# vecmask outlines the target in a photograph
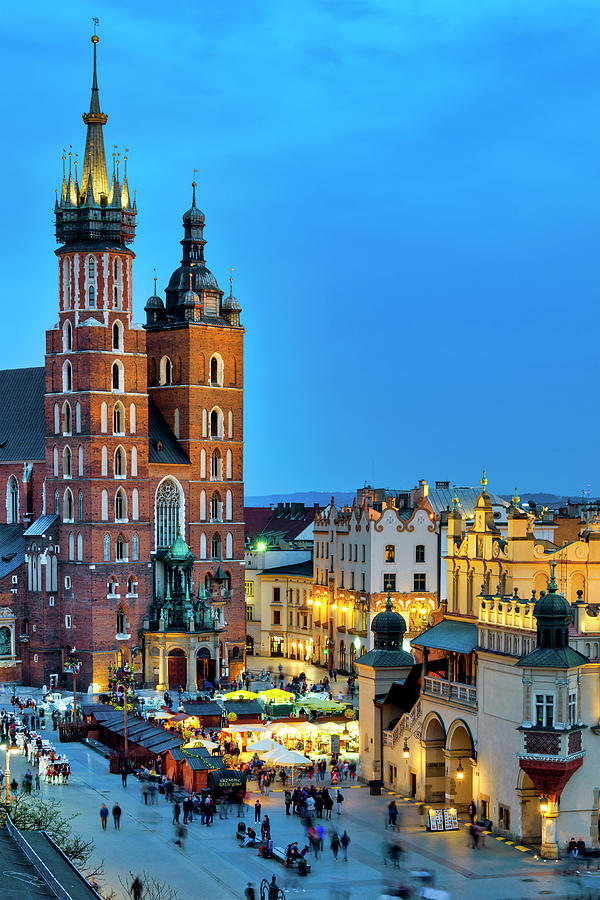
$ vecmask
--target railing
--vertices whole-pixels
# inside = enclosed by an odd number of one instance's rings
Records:
[[[8,815],[6,821],[6,827],[13,840],[39,874],[53,895],[61,900],[72,900],[71,896],[59,882],[44,862],[31,846],[23,834],[14,824]],[[80,875],[57,845],[49,838],[51,843],[64,858],[66,863],[73,869],[86,885],[91,896],[101,897],[84,878]]]
[[[548,761],[565,761],[583,756],[585,752],[582,747],[581,730],[564,732],[532,729],[524,729],[523,734],[523,752],[517,755],[522,759],[534,759]]]
[[[477,689],[475,687],[438,678],[425,676],[423,683],[422,692],[425,694],[431,694],[448,700],[471,705],[477,705]]]
[[[410,712],[404,714],[399,720],[393,730],[384,730],[383,735],[383,741],[384,745],[393,747],[398,741],[404,732],[411,732],[421,716],[421,701],[419,700]]]

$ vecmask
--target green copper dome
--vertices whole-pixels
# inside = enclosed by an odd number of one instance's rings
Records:
[[[174,542],[169,549],[167,555],[172,560],[187,560],[192,554],[187,544],[181,535],[180,532]]]
[[[571,606],[564,596],[558,593],[557,584],[555,578],[555,571],[556,561],[551,561],[552,571],[547,592],[537,600],[534,609],[533,614],[536,619],[557,618],[570,618],[572,614]]]

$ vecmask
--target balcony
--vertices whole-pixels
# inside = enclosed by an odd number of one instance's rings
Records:
[[[473,706],[477,706],[477,691],[476,687],[429,676],[425,676],[423,680],[422,693],[426,695],[435,696],[447,701]]]
[[[519,760],[537,760],[547,763],[551,762],[564,763],[581,757],[586,753],[582,748],[582,730],[562,731],[523,729],[523,743],[524,751],[518,754]]]

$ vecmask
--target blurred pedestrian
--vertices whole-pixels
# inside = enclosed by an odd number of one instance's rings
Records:
[[[139,877],[136,876],[131,886],[130,891],[132,900],[142,900],[143,884]]]
[[[106,830],[107,826],[107,820],[109,813],[108,809],[106,804],[102,804],[100,811],[101,822],[102,830]]]
[[[187,835],[187,827],[182,824],[177,824],[175,828],[175,835],[176,833],[175,844],[183,850],[185,849],[185,843]]]
[[[348,861],[348,855],[347,857],[348,850],[348,846],[350,842],[350,839],[345,829],[342,835],[340,841],[343,851],[343,857],[344,861]]]
[[[476,815],[476,805],[474,799],[472,799],[468,807],[468,812],[472,826],[474,824]]]
[[[181,807],[178,801],[175,801],[173,809],[173,824],[178,824],[180,816],[181,811]]]
[[[340,844],[340,840],[338,834],[334,831],[332,834],[330,844],[334,859],[337,861]]]

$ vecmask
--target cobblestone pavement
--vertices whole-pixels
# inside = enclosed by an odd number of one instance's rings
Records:
[[[248,879],[257,886],[261,879],[275,873],[287,896],[316,900],[346,900],[351,897],[366,900],[379,898],[386,879],[401,876],[383,864],[382,845],[392,837],[383,827],[390,796],[371,797],[366,787],[341,786],[345,796],[343,814],[323,823],[328,828],[347,829],[351,839],[348,862],[333,859],[327,838],[325,854],[312,862],[312,873],[302,879],[278,864],[261,860],[253,849],[240,847],[234,836],[237,819],[216,820],[210,829],[195,821],[190,827],[184,852],[174,845],[171,807],[161,795],[156,806],[144,806],[137,780],[129,778],[127,790],[122,788],[120,778],[108,773],[107,760],[80,744],[62,745],[70,758],[73,774],[68,786],[42,785],[42,796],[60,799],[66,810],[76,816],[74,828],[86,836],[92,835],[96,842],[94,862],[103,860],[107,878],[120,900],[125,896],[119,884],[119,875],[145,870],[172,885],[187,900],[207,894],[213,900],[242,897]],[[575,892],[573,886],[554,875],[555,863],[546,863],[488,836],[484,849],[470,850],[465,829],[455,833],[427,834],[420,826],[415,805],[396,797],[402,811],[403,827],[399,836],[405,847],[406,867],[434,872],[437,886],[450,890],[452,900],[499,900],[537,897],[542,894],[563,898]],[[269,814],[275,844],[284,846],[294,838],[303,846],[304,838],[298,818],[285,815],[282,791],[272,791],[268,798],[261,797],[264,812]],[[123,808],[121,830],[101,832],[99,810],[104,801],[110,808],[117,799]],[[253,820],[253,805],[258,793],[253,782],[247,800],[247,821]],[[26,768],[24,757],[12,757],[12,770],[19,780]]]

